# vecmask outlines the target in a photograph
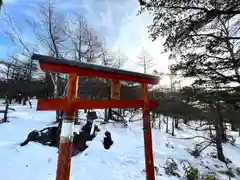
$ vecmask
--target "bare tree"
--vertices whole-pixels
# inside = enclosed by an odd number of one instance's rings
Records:
[[[15,52],[17,52],[23,56],[28,57],[30,57],[33,51],[34,52],[37,48],[37,46],[31,43],[26,42],[24,38],[23,37],[23,33],[21,27],[17,26],[15,22],[8,12],[6,11],[4,11],[3,16],[0,17],[0,21],[3,22],[0,24],[0,28],[4,33],[12,44],[15,49]]]
[[[73,21],[68,21],[68,25],[66,29],[64,29],[64,32],[68,38],[70,42],[70,48],[68,54],[75,60],[79,62],[92,63],[94,63],[96,59],[100,58],[103,54],[104,52],[102,47],[102,43],[98,37],[96,32],[93,31],[89,26],[87,22],[84,17],[80,14],[75,13],[75,19],[71,20]],[[83,76],[84,80],[88,79],[89,78]],[[90,98],[93,96],[91,94]],[[87,111],[86,109],[85,112]]]
[[[149,69],[153,67],[155,64],[155,63],[152,57],[148,51],[146,49],[142,48],[142,49],[139,56],[138,57],[139,62],[140,60],[140,64],[143,68],[144,73],[147,73]]]
[[[85,19],[82,15],[76,14],[75,13],[75,18],[77,18],[72,21],[68,21],[68,28],[65,32],[68,37],[69,38],[72,45],[72,49],[70,49],[71,54],[73,54],[74,59],[80,62],[86,62],[90,63],[93,62],[103,54],[102,49],[102,43],[94,31],[88,25]]]
[[[105,52],[102,57],[102,59],[101,57],[102,63],[104,66],[111,67],[115,64],[113,56],[108,56],[110,55],[106,52]],[[111,109],[107,109],[106,107],[105,111],[104,115],[105,113],[104,121],[107,122],[108,122],[108,117],[111,116]],[[110,89],[111,85],[111,81],[108,79],[105,80],[108,86],[107,90],[108,89],[107,95],[108,93],[108,97],[109,99],[111,95],[111,91]]]
[[[114,68],[120,69],[123,65],[128,59],[128,57],[119,50],[116,52],[115,60],[116,59],[113,65]]]
[[[116,52],[115,60],[114,63],[112,67],[117,68],[115,69],[120,69],[123,65],[128,59],[128,57],[119,50]],[[119,109],[117,110],[119,114],[119,115],[123,116],[125,112],[125,109]],[[123,83],[120,84],[123,85]]]
[[[65,57],[67,53],[66,54],[64,43],[66,43],[67,39],[68,39],[64,32],[64,29],[66,29],[66,23],[65,16],[59,11],[58,11],[56,2],[53,0],[48,0],[48,2],[44,4],[39,5],[39,6],[36,12],[36,15],[32,21],[28,21],[29,25],[32,27],[37,40],[38,40],[44,49],[47,50],[49,55],[58,58],[56,59]],[[60,79],[61,77],[59,73],[55,73],[51,72],[49,73],[48,73],[51,78],[54,89],[54,93],[53,94],[55,98],[61,95],[60,90],[60,86],[62,82]],[[56,118],[58,122],[59,120],[59,116],[60,112],[58,110],[56,113]]]
[[[49,56],[50,55],[59,58],[63,57],[66,54],[63,49],[65,48],[64,43],[66,42],[67,38],[64,33],[64,28],[66,27],[65,16],[57,10],[55,1],[50,0],[45,4],[39,7],[37,14],[38,19],[34,19],[33,23],[31,24],[34,29],[37,38],[44,47],[48,49]],[[60,78],[58,73],[50,73],[51,78],[54,86],[54,97],[58,97],[60,95],[59,92],[58,85],[59,87],[59,78]]]

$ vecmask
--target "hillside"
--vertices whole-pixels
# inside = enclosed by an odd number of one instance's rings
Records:
[[[71,180],[77,180],[81,179],[88,180],[129,180],[127,179],[141,180],[145,179],[144,167],[145,168],[144,160],[143,137],[141,120],[129,123],[129,127],[125,128],[120,124],[114,124],[100,125],[101,130],[93,141],[87,144],[90,146],[82,153],[72,158],[71,176]],[[8,114],[10,123],[0,124],[0,160],[1,158],[0,169],[1,179],[10,180],[55,180],[57,157],[57,149],[45,146],[35,143],[30,143],[26,146],[20,148],[19,143],[23,141],[27,136],[29,132],[35,129],[39,130],[49,125],[54,120],[55,112],[36,112],[36,101],[34,101],[34,108],[30,110],[28,106],[11,105],[17,110]],[[190,155],[187,149],[194,149],[194,144],[198,141],[202,141],[202,138],[188,139],[176,139],[181,138],[197,136],[207,136],[206,131],[197,131],[193,129],[197,126],[196,122],[188,125],[180,124],[181,130],[176,130],[176,134],[175,138],[165,132],[165,124],[161,130],[157,129],[153,129],[153,142],[154,158],[156,169],[156,179],[174,180],[179,178],[167,175],[164,170],[165,164],[168,158],[173,158],[178,165],[178,169],[177,173],[182,177],[184,176],[183,164],[181,162],[186,161],[190,162],[192,166],[199,169],[202,175],[210,172],[215,172],[220,180],[230,179],[223,173],[218,172],[227,170],[225,164],[210,156],[209,153],[213,152],[214,147],[209,147],[202,153],[200,157],[196,158]],[[234,146],[228,143],[224,144],[224,154],[233,162],[228,167],[240,167],[240,139],[236,136],[236,145]],[[108,151],[104,149],[101,141],[106,130],[111,131],[114,144]],[[135,116],[136,119],[139,119],[140,114]],[[97,112],[101,117],[101,110]],[[237,136],[237,133],[232,133],[232,135]],[[235,179],[239,179],[237,176]]]

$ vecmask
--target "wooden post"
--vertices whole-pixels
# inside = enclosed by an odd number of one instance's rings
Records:
[[[119,80],[112,80],[111,83],[111,99],[121,100],[120,99],[120,90],[121,84]]]
[[[149,180],[155,180],[154,163],[153,156],[152,143],[152,139],[151,126],[149,110],[150,110],[150,102],[148,98],[148,88],[147,84],[142,84],[142,95],[144,100],[143,115],[143,122],[144,140],[145,159],[146,177],[146,179]]]
[[[111,83],[111,99],[120,100],[120,85],[121,85],[119,80],[112,80]],[[120,110],[119,113],[121,114]]]
[[[67,105],[67,109],[64,113],[62,125],[61,130],[59,148],[58,162],[57,169],[56,180],[69,180],[70,174],[71,160],[72,152],[73,134],[73,130],[75,115],[75,111],[74,111],[72,102],[76,99],[78,90],[78,78],[76,74],[70,74],[67,87],[67,93],[66,97],[67,101],[66,107]]]

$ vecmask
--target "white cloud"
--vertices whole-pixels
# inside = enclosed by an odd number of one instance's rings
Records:
[[[67,14],[80,13],[85,16],[91,27],[93,27],[100,35],[104,37],[107,45],[109,49],[115,52],[119,50],[125,54],[129,57],[129,62],[125,63],[124,69],[127,69],[141,72],[141,67],[139,67],[137,60],[137,56],[138,56],[142,47],[149,51],[153,57],[157,62],[157,64],[155,68],[168,74],[168,67],[171,62],[167,59],[167,54],[162,54],[163,50],[163,39],[160,39],[153,42],[149,39],[149,35],[147,32],[147,26],[151,24],[152,19],[150,15],[144,14],[137,16],[137,13],[140,7],[136,0],[91,0],[71,0],[73,1],[58,0],[60,3],[59,8]],[[26,16],[31,17],[31,10],[34,15],[33,8],[24,8],[20,11],[24,11]],[[28,33],[25,35],[28,42],[34,39]],[[5,2],[19,2],[16,0],[5,0]],[[33,0],[28,0],[28,2],[33,2]],[[162,80],[167,82],[169,80]],[[40,1],[43,3],[45,0]],[[71,14],[69,17],[71,18]]]
[[[136,57],[139,55],[142,48],[143,47],[150,53],[153,58],[157,63],[154,68],[165,73],[169,73],[168,66],[173,62],[167,59],[169,54],[163,53],[163,45],[164,39],[159,39],[153,42],[149,37],[147,26],[151,24],[152,19],[150,15],[144,14],[137,16],[137,14],[139,7],[137,3],[132,3],[132,1],[128,1],[129,3],[124,5],[126,8],[121,10],[123,15],[120,20],[121,22],[119,26],[115,28],[118,32],[114,40],[108,43],[112,50],[116,52],[119,50],[124,53],[129,57],[129,61],[125,64],[123,68],[129,70],[143,72],[142,67],[139,66],[139,62]],[[161,84],[167,86],[171,83],[167,76],[162,79]],[[105,25],[112,21],[113,17],[108,21],[109,12],[105,12]],[[114,8],[116,8],[115,13],[118,7],[116,3]],[[120,7],[124,7],[123,5]]]

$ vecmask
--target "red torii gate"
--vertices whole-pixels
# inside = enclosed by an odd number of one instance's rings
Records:
[[[71,157],[73,137],[73,130],[75,114],[75,111],[79,109],[93,109],[116,108],[143,108],[143,119],[144,141],[145,156],[146,176],[147,180],[155,180],[153,155],[152,148],[152,139],[149,109],[157,105],[156,101],[148,99],[148,84],[158,84],[160,79],[158,76],[149,75],[101,66],[91,64],[81,63],[69,60],[62,59],[58,59],[48,56],[37,54],[32,54],[32,60],[38,60],[41,69],[53,72],[70,74],[69,77],[66,96],[64,98],[50,99],[38,99],[37,110],[64,110],[64,115],[60,137],[58,161],[57,169],[56,180],[69,180],[70,173]],[[111,94],[111,100],[85,100],[77,98],[78,86],[78,76],[100,77],[103,78],[112,79]],[[120,100],[120,80],[122,80],[141,83],[142,87],[142,94],[143,100]]]

